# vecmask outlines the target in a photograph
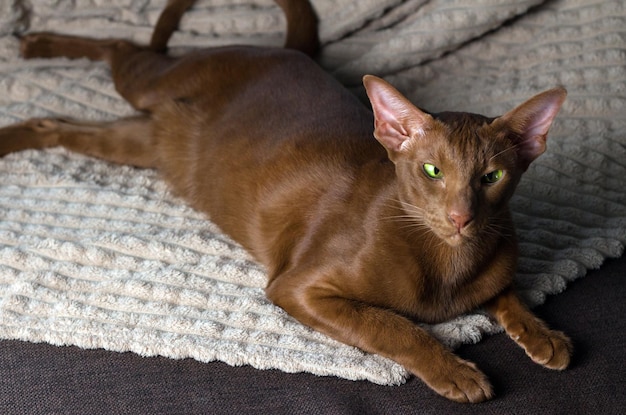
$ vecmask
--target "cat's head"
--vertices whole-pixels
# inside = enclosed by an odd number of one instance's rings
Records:
[[[399,187],[399,196],[406,215],[414,220],[417,226],[425,226],[450,245],[457,246],[471,240],[497,234],[502,231],[498,220],[508,215],[508,203],[522,174],[535,159],[545,151],[548,131],[566,96],[565,88],[556,88],[539,94],[500,117],[490,118],[475,114],[447,112],[433,115],[420,110],[389,84],[381,79],[367,75],[363,80],[374,112],[375,122],[374,136],[386,149],[390,160],[395,164]]]

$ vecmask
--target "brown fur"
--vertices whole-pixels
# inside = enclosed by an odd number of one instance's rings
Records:
[[[540,94],[496,120],[465,113],[428,114],[414,106],[384,80],[367,75],[364,80],[374,114],[306,56],[297,50],[237,46],[198,51],[175,60],[161,53],[182,14],[194,1],[170,0],[158,24],[150,47],[141,47],[122,40],[93,40],[49,34],[29,34],[21,40],[25,58],[65,56],[103,59],[110,63],[116,88],[143,115],[108,123],[87,123],[56,119],[32,120],[0,130],[0,155],[29,148],[60,146],[110,161],[159,169],[174,190],[250,251],[269,273],[267,296],[301,322],[343,342],[396,360],[444,397],[463,402],[478,402],[493,397],[491,386],[474,364],[461,360],[413,322],[437,323],[483,305],[533,360],[549,368],[562,369],[568,365],[571,346],[565,335],[550,330],[527,310],[511,288],[518,254],[508,203],[524,169],[544,151],[547,131],[566,95],[561,87]],[[281,0],[288,22],[287,47],[314,54],[318,45],[315,14],[305,0]],[[442,177],[427,177],[426,164],[436,166]],[[486,178],[501,170],[501,180],[490,184]]]

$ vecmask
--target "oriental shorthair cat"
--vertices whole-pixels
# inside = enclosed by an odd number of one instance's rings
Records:
[[[244,246],[268,272],[267,297],[299,321],[342,342],[396,360],[440,395],[459,402],[481,402],[494,396],[490,384],[473,363],[462,360],[415,323],[438,323],[482,306],[532,360],[550,369],[563,370],[570,361],[571,343],[563,333],[551,330],[525,307],[512,286],[519,252],[508,204],[524,170],[546,149],[547,133],[567,94],[563,87],[544,91],[499,117],[491,118],[469,113],[448,112],[432,114],[416,107],[386,81],[368,74],[363,79],[373,112],[319,67],[310,57],[318,50],[317,19],[307,0],[277,0],[287,19],[286,48],[231,46],[196,51],[176,59],[165,54],[168,40],[193,0],[169,0],[148,47],[117,39],[90,39],[46,33],[30,33],[20,40],[24,58],[62,57],[104,60],[110,65],[116,89],[139,113],[113,122],[89,123],[65,119],[35,119],[0,129],[0,154],[58,146],[113,162],[158,169],[173,191],[220,226],[222,230]]]

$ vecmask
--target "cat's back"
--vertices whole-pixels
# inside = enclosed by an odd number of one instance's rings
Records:
[[[373,136],[373,113],[350,92],[309,57],[297,51],[285,49],[242,46],[231,46],[207,50],[184,57],[160,81],[175,86],[176,94],[166,94],[151,111],[155,120],[157,140],[164,145],[164,160],[169,152],[184,149],[186,144],[192,147],[194,155],[204,148],[211,153],[229,151],[237,147],[256,148],[255,155],[272,153],[296,146],[301,149],[313,146],[317,155],[330,145],[329,152],[349,151],[354,140],[360,141],[357,146],[375,144]],[[195,68],[193,78],[188,76],[191,67]],[[166,86],[160,85],[158,90],[167,90]]]
[[[234,224],[258,215],[260,208],[272,210],[272,205],[310,205],[322,194],[352,179],[363,165],[386,160],[386,152],[373,137],[373,114],[358,99],[308,57],[296,51],[247,47],[227,47],[209,51],[180,64],[182,69],[189,65],[202,65],[205,69],[193,80],[180,79],[185,83],[184,94],[165,101],[154,111],[162,170],[176,192],[191,201],[193,206],[208,213],[215,222],[232,235],[242,226]]]

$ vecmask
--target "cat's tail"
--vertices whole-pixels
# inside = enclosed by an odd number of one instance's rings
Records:
[[[165,53],[167,49],[167,43],[173,34],[177,29],[183,15],[197,0],[168,0],[168,1],[164,9],[161,13],[157,22],[150,41],[149,49],[158,53]]]
[[[318,18],[309,0],[275,0],[277,4],[281,7],[286,17],[287,27],[286,40],[284,46],[286,48],[298,50],[310,56],[316,55],[320,45],[318,31]]]
[[[298,50],[310,56],[314,56],[319,49],[318,20],[314,10],[308,0],[275,0],[286,16],[287,28],[285,48]],[[149,49],[159,53],[164,53],[167,49],[167,43],[178,26],[183,15],[197,0],[168,0],[166,5],[158,20],[150,42]]]

